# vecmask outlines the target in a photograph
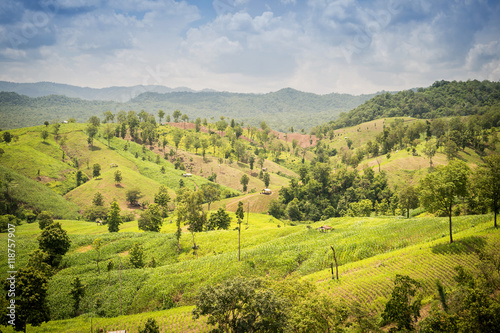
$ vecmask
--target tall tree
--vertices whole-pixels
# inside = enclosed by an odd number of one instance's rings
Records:
[[[162,208],[163,212],[162,216],[165,217],[168,209],[168,203],[169,203],[171,199],[167,189],[164,185],[160,185],[158,192],[154,196],[154,202],[160,206]]]
[[[195,241],[195,232],[202,232],[206,219],[205,215],[202,208],[203,200],[203,195],[201,191],[193,191],[189,188],[183,187],[177,191],[177,197],[176,199],[178,203],[177,208],[177,215],[180,220],[181,221],[188,225],[188,229],[192,236],[194,253],[197,254],[198,247]]]
[[[432,140],[430,140],[426,142],[423,150],[424,154],[429,158],[430,167],[432,167],[432,159],[436,153],[436,143]]]
[[[425,208],[432,212],[441,211],[445,212],[449,218],[450,243],[453,243],[452,228],[452,209],[458,197],[465,197],[467,194],[468,176],[470,169],[463,161],[453,160],[446,166],[439,166],[436,171],[428,174],[420,183],[420,200]]]
[[[100,176],[101,166],[97,163],[93,165],[93,177],[96,178]]]
[[[118,232],[119,230],[119,225],[123,223],[122,219],[120,215],[120,208],[117,202],[115,201],[111,203],[111,209],[108,214],[108,228],[109,232]]]
[[[50,262],[51,266],[56,267],[58,266],[61,260],[63,255],[68,251],[71,244],[71,241],[68,236],[66,231],[62,229],[60,222],[55,222],[44,228],[38,238],[39,248],[43,251],[49,254],[50,258]]]
[[[270,288],[266,287],[263,281],[258,279],[251,279],[246,280],[240,277],[237,277],[218,285],[208,285],[201,289],[196,299],[196,307],[193,311],[194,318],[197,319],[201,316],[208,315],[207,323],[218,327],[221,332],[280,332],[286,324],[286,319],[287,303],[285,299],[277,294]]]
[[[159,110],[158,112],[159,122],[161,126],[162,119],[165,115],[165,112],[163,110]]]
[[[163,223],[163,220],[161,215],[160,208],[158,204],[154,203],[149,205],[146,211],[144,211],[138,221],[138,228],[142,230],[147,231],[159,232]]]
[[[243,187],[243,192],[246,192],[247,190],[247,186],[249,182],[249,180],[250,180],[248,175],[247,174],[243,174],[241,178],[240,179],[240,183]]]
[[[54,222],[51,213],[47,211],[42,211],[39,215],[38,213],[37,219],[39,224],[39,228],[42,230]]]
[[[473,183],[479,190],[479,196],[488,202],[494,214],[494,225],[497,229],[497,215],[500,209],[500,155],[491,155],[484,158],[485,164],[479,166],[473,176]]]
[[[231,219],[229,215],[225,210],[224,208],[220,207],[216,212],[212,213],[211,213],[210,217],[207,222],[206,226],[206,230],[208,231],[213,230],[219,230],[221,229],[226,230],[228,229],[230,225]]]
[[[104,128],[103,137],[107,140],[108,146],[109,148],[111,139],[115,136],[115,131],[116,131],[115,127],[111,124],[106,124]]]
[[[48,277],[33,267],[28,266],[25,268],[20,269],[14,278],[16,299],[15,306],[16,319],[5,323],[5,321],[11,319],[7,316],[2,316],[1,324],[5,324],[14,325],[14,330],[26,332],[27,323],[33,326],[38,326],[50,320],[50,311],[47,300],[48,282]],[[10,283],[5,283],[4,286],[6,294],[10,291]],[[6,281],[11,282],[12,276],[9,276]]]
[[[115,116],[112,112],[108,110],[109,111],[107,111],[103,113],[104,117],[103,123],[107,123],[115,121],[114,120]]]
[[[208,205],[207,211],[208,210],[209,212],[211,203],[215,201],[220,200],[220,196],[221,192],[218,186],[218,185],[211,183],[206,183],[201,186],[200,189],[202,192],[204,200]]]
[[[174,122],[176,122],[177,123],[182,114],[180,110],[175,110],[173,113]]]
[[[120,170],[116,170],[114,174],[114,176],[115,184],[117,185],[121,182],[123,178],[122,179],[122,174]]]
[[[420,316],[421,302],[421,296],[416,294],[421,284],[407,276],[397,275],[394,281],[395,286],[392,292],[391,299],[388,301],[382,314],[382,318],[388,323],[396,323],[397,327],[397,331],[411,331],[414,329],[413,325]]]
[[[73,304],[73,310],[74,316],[77,316],[81,301],[84,297],[85,291],[86,286],[82,283],[79,277],[75,277],[71,283],[71,287],[70,294],[73,299],[74,303]]]
[[[268,188],[270,183],[270,177],[269,173],[265,172],[267,173],[264,173],[263,178],[264,183],[266,188]]]
[[[103,195],[99,192],[96,192],[92,200],[92,204],[95,206],[104,206],[104,199]]]
[[[42,129],[41,136],[42,138],[44,142],[45,142],[49,135],[49,133],[45,128],[43,131]]]
[[[410,186],[403,187],[399,194],[399,202],[401,207],[407,211],[407,218],[409,218],[409,210],[417,208],[419,203],[418,198],[418,194],[416,190],[413,186],[409,185]]]
[[[144,259],[144,250],[142,245],[138,243],[134,243],[132,247],[129,252],[129,259],[132,265],[136,268],[140,268],[144,267],[145,264]]]
[[[99,265],[100,259],[100,253],[102,245],[102,240],[101,238],[97,238],[93,241],[92,246],[92,248],[96,251],[97,255],[96,263],[98,271],[98,274],[100,274],[100,269]]]

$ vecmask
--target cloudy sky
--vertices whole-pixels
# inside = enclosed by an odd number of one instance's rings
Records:
[[[265,93],[287,87],[322,94],[334,92],[357,94],[388,90],[399,90],[429,85],[438,80],[500,80],[500,1],[474,0],[334,0],[184,0],[2,0],[0,4],[0,80],[18,82],[47,81],[99,88],[108,86],[161,85],[172,87],[184,86],[199,90],[206,88],[225,91]]]

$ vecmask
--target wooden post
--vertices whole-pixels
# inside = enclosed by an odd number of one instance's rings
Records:
[[[333,257],[335,262],[336,272],[336,276],[337,280],[339,280],[338,269],[338,265],[335,253],[334,247],[332,245],[331,248],[333,252]],[[332,277],[333,275],[333,262],[332,264]]]
[[[121,295],[122,290],[121,285],[122,287],[121,278],[121,270],[122,266],[121,261],[121,256],[120,258],[119,273],[120,287],[119,291],[120,303],[120,313],[122,316],[122,293]]]
[[[238,226],[239,236],[239,248],[238,259],[239,257],[238,261],[241,261],[241,222],[242,222],[240,218],[238,218],[238,222],[239,228]]]

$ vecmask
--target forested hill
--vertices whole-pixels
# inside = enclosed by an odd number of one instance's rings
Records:
[[[325,95],[320,95],[298,91],[290,88],[286,88],[278,91],[265,94],[250,94],[219,92],[178,92],[165,94],[151,93],[145,93],[132,100],[129,104],[136,109],[143,109],[149,113],[159,109],[168,110],[178,109],[187,114],[192,119],[199,117],[213,117],[217,119],[222,116],[236,119],[257,127],[261,121],[265,121],[270,127],[276,130],[286,132],[293,126],[297,131],[302,128],[308,129],[325,121],[336,119],[341,112],[345,112],[354,108],[376,95],[375,94],[355,96],[351,95],[334,93]]]
[[[451,116],[462,116],[488,112],[500,112],[500,82],[480,81],[475,80],[466,82],[448,81],[436,81],[431,87],[403,91],[393,94],[387,93],[376,96],[349,112],[340,114],[338,119],[329,123],[335,129],[357,125],[369,121],[382,118],[406,116],[427,119]]]
[[[0,92],[0,128],[7,129],[39,125],[45,121],[64,120],[74,118],[80,122],[84,122],[91,116],[101,116],[106,110],[115,113],[121,110],[145,111],[149,113],[157,114],[158,110],[164,110],[166,114],[172,114],[174,110],[179,110],[193,120],[198,117],[217,120],[222,116],[244,122],[251,125],[258,126],[263,120],[272,128],[279,131],[288,131],[291,126],[297,131],[301,129],[307,130],[326,121],[333,120],[341,113],[352,109],[374,96],[374,94],[357,96],[342,94],[315,95],[288,88],[276,92],[265,94],[244,94],[217,92],[174,92],[162,94],[149,92],[143,93],[125,104],[111,101],[86,100],[57,95],[53,95],[33,98],[12,92]]]
[[[102,88],[96,88],[82,87],[64,84],[49,82],[25,83],[16,83],[4,81],[0,81],[0,91],[9,92],[13,92],[33,98],[54,95],[59,95],[86,100],[95,100],[121,102],[127,102],[131,99],[143,93],[148,92],[166,93],[178,91],[192,91],[191,89],[182,87],[178,88],[172,88],[156,85],[142,85],[126,87],[118,86]]]

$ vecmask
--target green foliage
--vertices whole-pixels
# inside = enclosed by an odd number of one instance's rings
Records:
[[[272,199],[269,204],[268,213],[272,216],[278,219],[285,215],[285,205],[280,202],[279,200],[273,199]]]
[[[100,176],[101,166],[97,163],[93,165],[93,177],[96,178]]]
[[[145,264],[144,259],[145,259],[144,254],[144,250],[141,244],[135,242],[129,252],[129,259],[131,264],[136,268],[140,268],[144,267]]]
[[[46,211],[42,211],[39,215],[38,213],[37,219],[39,224],[39,228],[43,230],[44,229],[48,226],[54,222],[52,216],[51,212]]]
[[[243,187],[243,192],[246,192],[247,190],[247,186],[249,182],[249,180],[250,180],[248,175],[247,174],[243,174],[240,179],[240,183]]]
[[[134,189],[128,190],[126,193],[126,200],[132,205],[137,205],[140,198],[144,197],[143,196],[140,190],[136,188]]]
[[[208,205],[208,210],[210,210],[210,204],[215,201],[220,200],[221,192],[218,185],[210,183],[206,183],[208,184],[203,184],[200,189],[202,192],[204,200]]]
[[[265,172],[267,173],[264,173],[263,177],[263,181],[265,185],[266,188],[268,188],[270,183],[270,177],[269,173]]]
[[[353,126],[365,122],[380,118],[409,116],[410,117],[429,119],[452,116],[463,116],[475,113],[475,110],[495,110],[490,106],[496,106],[500,104],[499,98],[500,84],[496,82],[472,80],[474,81],[459,82],[437,81],[431,86],[416,92],[412,90],[402,91],[394,94],[388,93],[379,94],[348,113],[341,114],[330,126],[334,129]],[[491,123],[486,128],[498,125],[498,114],[495,119],[492,113],[486,121]]]
[[[497,227],[497,216],[500,211],[500,155],[491,155],[484,158],[485,164],[479,166],[473,176],[473,185],[478,191],[479,200],[488,203],[494,214],[494,226]]]
[[[93,222],[98,220],[102,221],[107,219],[106,218],[109,212],[109,208],[108,207],[100,206],[89,206],[83,213],[83,215],[87,221],[91,221]]]
[[[103,195],[99,192],[96,192],[92,200],[92,204],[95,206],[100,206],[100,207],[104,206],[104,199]]]
[[[237,209],[235,213],[236,216],[239,220],[243,220],[244,218],[244,213],[243,202],[239,200]]]
[[[115,201],[111,203],[111,208],[108,214],[107,225],[108,223],[108,228],[109,232],[118,232],[119,230],[119,225],[123,223],[120,214],[120,209],[118,203]]]
[[[53,275],[53,270],[50,264],[50,255],[47,253],[39,249],[36,249],[29,254],[28,262],[26,266],[34,269],[39,272],[46,277],[49,278]]]
[[[327,216],[323,212],[329,207],[334,208],[335,216],[345,216],[348,212],[349,206],[352,202],[357,210],[358,202],[365,200],[369,200],[372,206],[383,201],[391,198],[392,194],[389,188],[386,174],[383,171],[375,175],[367,169],[362,176],[355,170],[348,170],[345,168],[338,168],[334,173],[330,166],[324,163],[316,163],[312,168],[302,167],[300,171],[301,184],[295,179],[291,179],[288,187],[284,187],[279,191],[281,202],[288,206],[293,200],[297,199],[295,203],[290,206],[293,212],[292,215],[294,220],[307,219],[307,220],[318,221],[323,216]],[[363,211],[362,215],[367,215],[368,211]],[[363,207],[368,207],[367,201]],[[354,214],[352,208],[350,214]],[[362,214],[356,212],[358,216]]]
[[[71,285],[71,289],[69,294],[70,294],[74,302],[73,307],[74,316],[78,316],[78,311],[80,307],[80,303],[83,297],[84,297],[85,291],[86,286],[80,281],[79,277],[75,277],[72,282]]]
[[[116,184],[118,184],[122,181],[123,177],[122,179],[122,174],[120,170],[116,170],[114,174],[114,179]]]
[[[55,218],[75,219],[79,216],[78,212],[80,208],[77,205],[66,200],[60,195],[51,190],[46,186],[19,174],[4,166],[0,166],[0,176],[4,177],[7,174],[11,175],[16,186],[10,189],[6,198],[4,193],[4,208],[13,205],[15,206],[23,203],[30,207],[32,207],[39,211],[48,211],[52,212]],[[7,214],[12,210],[8,209]],[[2,201],[0,197],[0,202]]]
[[[163,223],[163,219],[161,215],[160,206],[156,203],[148,206],[147,210],[142,213],[138,221],[138,226],[140,230],[148,231],[159,232]]]
[[[160,333],[160,330],[158,325],[155,319],[151,318],[148,318],[145,324],[144,328],[140,329],[139,332],[140,333]]]
[[[27,324],[34,326],[40,326],[42,323],[50,320],[50,311],[46,303],[48,284],[48,278],[39,271],[32,267],[27,267],[19,270],[12,283],[15,284],[15,312],[13,318],[2,312],[2,317],[0,323],[4,325],[9,325],[14,324],[15,331],[26,331]],[[12,293],[10,284],[11,280],[8,280],[4,285],[5,294]],[[6,321],[13,319],[11,323]]]
[[[205,227],[207,231],[212,230],[222,230],[220,229],[226,230],[228,229],[230,225],[231,219],[229,215],[225,210],[225,209],[221,207],[217,211],[217,212],[211,214],[207,222],[206,227]]]
[[[168,207],[168,203],[169,203],[171,199],[167,189],[164,185],[160,185],[159,190],[158,188],[158,193],[155,194],[154,198],[154,202],[164,209]]]
[[[411,185],[404,187],[403,188],[399,193],[399,203],[401,208],[406,210],[407,212],[407,218],[409,218],[409,210],[417,208],[419,203],[418,198],[418,194],[416,188]]]
[[[450,243],[453,242],[452,233],[452,209],[457,197],[464,197],[467,195],[468,177],[470,170],[464,162],[455,160],[450,162],[447,166],[436,168],[435,172],[428,174],[425,178],[421,180],[419,188],[420,194],[420,200],[423,206],[432,212],[442,211],[449,217]]]
[[[286,323],[286,315],[287,305],[286,300],[278,295],[271,289],[265,286],[264,281],[257,279],[251,279],[235,278],[215,286],[210,285],[201,289],[196,299],[196,307],[193,311],[193,316],[197,319],[204,315],[208,316],[208,323],[217,325],[219,329],[214,329],[213,332],[225,331],[228,332],[273,332],[280,331]]]
[[[398,331],[405,330],[411,330],[414,328],[414,324],[420,316],[421,302],[421,296],[417,294],[418,289],[421,287],[419,282],[416,281],[405,275],[396,275],[394,282],[395,286],[392,292],[391,298],[386,305],[382,317],[386,323],[395,323]]]
[[[58,266],[61,260],[63,255],[69,250],[71,244],[71,240],[68,236],[66,231],[62,229],[60,222],[54,222],[43,229],[41,233],[38,237],[39,248],[43,251],[49,254],[50,258],[50,262],[51,266],[56,267]]]
[[[293,200],[289,202],[286,208],[286,214],[288,218],[292,221],[300,221],[302,218],[302,214],[301,212],[298,204],[299,202],[297,198],[294,198]]]

